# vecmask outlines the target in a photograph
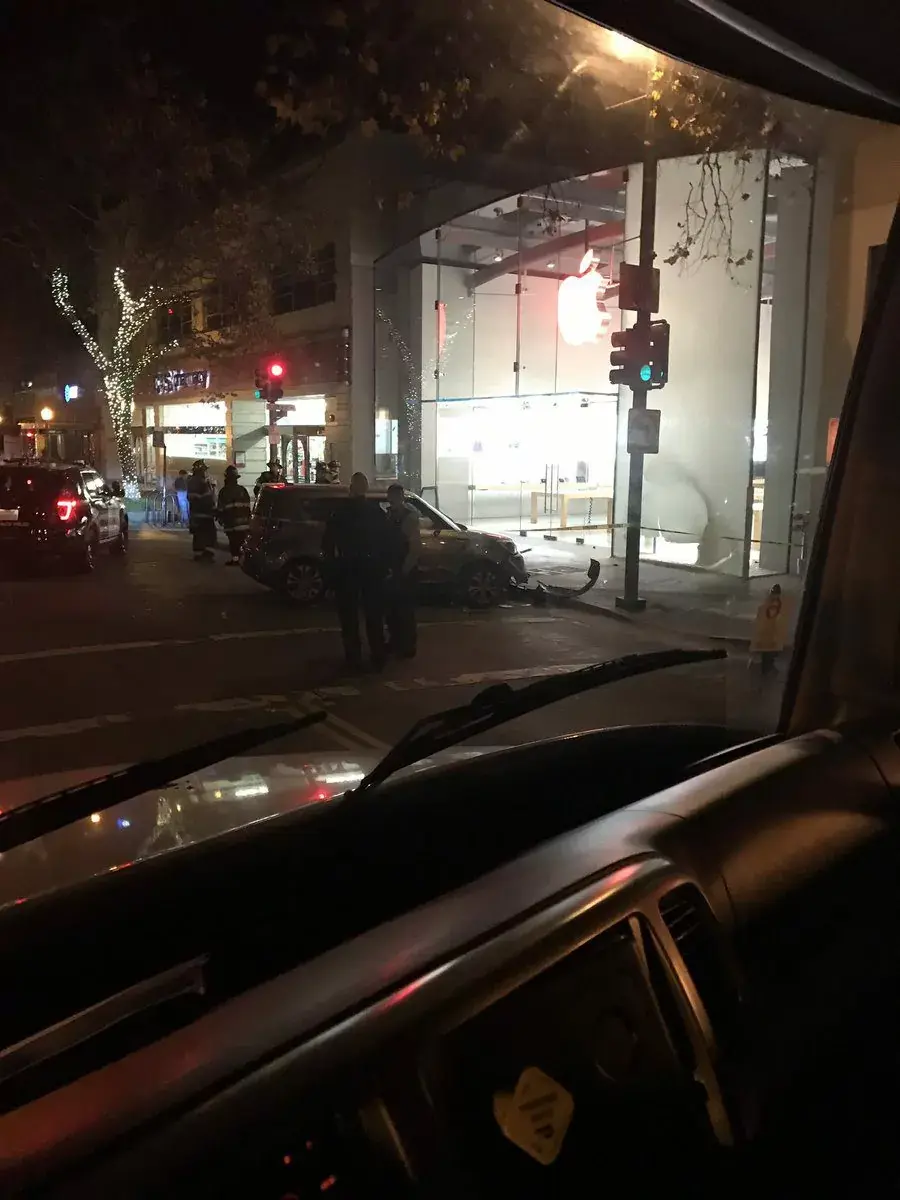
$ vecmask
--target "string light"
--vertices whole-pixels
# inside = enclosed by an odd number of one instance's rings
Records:
[[[51,276],[51,290],[55,304],[77,333],[100,372],[109,412],[126,496],[136,500],[140,495],[131,426],[137,380],[150,364],[178,347],[178,341],[163,345],[150,345],[140,352],[135,346],[135,340],[147,327],[157,310],[166,300],[160,288],[151,285],[140,297],[132,296],[126,285],[124,269],[117,267],[113,273],[113,282],[120,309],[118,324],[109,351],[104,349],[78,316],[70,295],[68,275],[58,267]]]

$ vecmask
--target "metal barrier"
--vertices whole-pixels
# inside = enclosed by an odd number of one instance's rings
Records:
[[[183,518],[176,496],[170,493],[165,493],[157,491],[144,497],[144,514],[145,520],[148,524],[160,526],[172,526],[186,528],[188,524],[187,516]]]

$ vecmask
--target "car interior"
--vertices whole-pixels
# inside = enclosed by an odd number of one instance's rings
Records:
[[[896,336],[900,315],[900,225],[895,221],[851,380],[806,589],[779,733],[761,739],[707,726],[629,726],[521,746],[350,793],[324,813],[289,812],[260,824],[249,856],[245,831],[232,832],[54,895],[0,911],[5,973],[0,1081],[0,1186],[1,1194],[75,1198],[115,1196],[558,1196],[627,1187],[635,1194],[828,1195],[876,1187],[885,1195],[900,1190],[900,1161],[893,1100],[900,1057],[896,998],[900,975],[900,723],[896,687],[896,571],[883,555],[866,555],[875,531],[896,523]],[[741,33],[753,75],[791,70],[790,44],[774,29]],[[820,60],[805,57],[797,76],[828,92]],[[728,57],[743,25],[730,23],[719,68],[740,71]],[[858,111],[886,110],[873,83]],[[687,52],[685,28],[662,48]],[[705,3],[699,29],[707,32],[717,6]]]

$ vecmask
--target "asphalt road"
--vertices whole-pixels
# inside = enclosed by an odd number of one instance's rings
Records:
[[[424,607],[420,612],[420,651],[414,662],[390,664],[382,676],[346,677],[334,614],[328,609],[300,611],[220,561],[210,565],[194,564],[184,533],[146,529],[134,532],[128,560],[102,559],[92,577],[80,578],[51,573],[30,579],[0,578],[0,665],[4,685],[0,694],[0,809],[113,767],[164,754],[222,734],[316,706],[328,709],[328,722],[293,738],[294,749],[382,751],[423,715],[465,702],[491,682],[519,683],[623,654],[686,643],[591,614],[563,608],[536,609],[518,600],[484,615],[450,607]],[[741,657],[675,670],[616,684],[557,704],[476,739],[496,746],[606,725],[661,721],[698,721],[770,729],[777,709],[778,680],[765,690]]]

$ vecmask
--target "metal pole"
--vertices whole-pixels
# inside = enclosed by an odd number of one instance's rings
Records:
[[[276,415],[276,405],[272,402],[267,402],[268,428],[269,454],[269,464],[278,459],[277,447],[279,438],[279,434]]]
[[[627,503],[625,567],[622,596],[615,598],[616,607],[631,612],[639,612],[645,610],[646,602],[639,594],[639,582],[642,518],[644,451],[634,450],[630,453]],[[654,267],[655,222],[657,187],[657,161],[655,156],[647,156],[642,169],[641,218],[639,252],[640,267],[647,271]],[[644,411],[647,407],[648,387],[633,387],[632,408]],[[636,325],[640,327],[649,327],[652,314],[648,311],[638,311]]]

